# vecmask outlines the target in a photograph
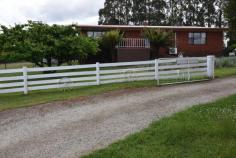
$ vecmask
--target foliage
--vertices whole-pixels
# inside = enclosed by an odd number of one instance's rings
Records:
[[[217,68],[228,67],[236,67],[236,57],[220,57],[222,58],[217,58],[216,61],[216,66]]]
[[[99,10],[99,24],[111,24],[115,25],[120,24],[129,24],[129,23],[131,20],[131,16],[130,11],[131,13],[131,9],[132,3],[131,5],[132,0],[118,0],[120,1],[114,0],[106,0],[104,4],[104,8]]]
[[[104,8],[100,9],[99,14],[99,24],[118,24],[122,25],[126,24],[145,25],[143,24],[154,25],[184,25],[209,26],[216,26],[221,27],[226,25],[226,21],[224,17],[225,0],[209,0],[205,1],[201,0],[118,0],[106,0],[104,4]]]
[[[234,0],[226,0],[227,2],[227,4],[225,9],[226,15],[227,20],[228,18],[230,30],[229,36],[231,41],[230,41],[231,43],[229,44],[235,43],[236,41],[236,13],[235,15],[236,7],[236,1]]]
[[[111,61],[115,60],[116,52],[116,47],[119,42],[120,42],[123,37],[123,33],[122,33],[118,30],[111,30],[113,31],[109,31],[104,34],[103,35],[99,40],[100,45],[102,53],[108,53],[108,55]]]
[[[236,44],[232,44],[230,47],[231,50],[235,50],[236,48]]]
[[[162,47],[166,47],[171,46],[173,38],[173,32],[169,31],[164,31],[160,29],[145,29],[143,33],[144,37],[148,39],[150,42],[151,47],[151,51],[153,52],[152,58],[158,57],[159,53],[159,49]]]
[[[121,157],[130,158],[136,158],[140,157],[145,158],[218,158],[231,158],[235,157],[236,153],[236,95],[233,95],[214,102],[195,106],[185,111],[177,113],[170,117],[162,119],[151,124],[148,128],[143,130],[124,139],[110,145],[107,148],[96,151],[84,157],[85,158],[123,158]]]
[[[1,25],[2,33],[0,37],[0,41],[3,45],[1,49],[6,52],[13,52],[23,57],[27,61],[34,63],[38,66],[42,67],[46,65],[47,66],[52,66],[54,63],[59,66],[65,63],[69,63],[74,60],[80,61],[85,59],[89,54],[95,54],[98,49],[98,45],[96,41],[90,38],[83,36],[75,25],[70,25],[66,26],[60,25],[51,25],[45,24],[41,22],[34,22],[30,21],[26,24],[18,24],[13,27],[9,28]]]
[[[13,53],[0,52],[0,64],[15,63],[15,62],[24,61],[24,57],[23,59],[19,54]]]

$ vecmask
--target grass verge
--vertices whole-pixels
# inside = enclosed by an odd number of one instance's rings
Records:
[[[3,94],[0,95],[0,111],[4,110],[31,106],[50,102],[57,101],[66,100],[75,98],[83,96],[86,96],[100,94],[106,92],[122,89],[134,88],[147,87],[152,87],[157,85],[156,81],[142,81],[138,82],[122,83],[97,86],[82,87],[80,88],[71,90],[63,92],[63,91],[57,89],[53,90],[36,91],[30,92],[30,94],[25,96],[21,93]],[[221,78],[229,76],[236,75],[236,67],[232,67],[234,68],[221,68],[216,70],[216,77]]]
[[[236,154],[236,95],[235,95],[216,101],[216,102],[193,107],[186,111],[178,113],[168,118],[161,119],[160,121],[154,123],[148,128],[140,132],[130,136],[109,146],[105,149],[97,151],[87,156],[84,156],[84,158],[152,158],[234,158]]]
[[[25,107],[41,104],[55,101],[59,101],[71,99],[86,96],[94,95],[103,93],[116,90],[134,88],[147,87],[151,87],[156,85],[156,81],[139,81],[139,82],[111,84],[104,85],[98,86],[94,86],[82,87],[64,91],[57,89],[49,90],[37,91],[33,91],[31,92],[27,95],[23,95],[22,93],[2,94],[0,96],[0,111],[2,111],[8,109],[12,109],[16,108]]]
[[[217,78],[221,78],[231,76],[236,76],[236,67],[229,67],[227,68],[219,68],[215,70],[215,75]]]

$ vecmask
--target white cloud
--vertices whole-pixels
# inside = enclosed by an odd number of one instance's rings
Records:
[[[85,24],[97,24],[98,18],[98,10],[103,7],[104,0],[51,0],[0,0],[0,24],[8,25],[12,25],[15,23],[24,23],[28,20],[32,20],[41,21],[49,23],[53,23],[68,24],[72,23]]]

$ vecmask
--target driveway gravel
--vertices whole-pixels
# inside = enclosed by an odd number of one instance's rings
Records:
[[[213,101],[221,97],[224,97],[236,93],[236,78],[218,79],[207,82],[201,82],[192,84],[176,85],[159,87],[132,89],[116,91],[95,96],[80,98],[68,101],[51,103],[32,107],[0,112],[0,158],[70,158],[79,157],[92,151],[105,147],[115,141],[123,138],[148,126],[153,121],[180,111],[197,104]]]

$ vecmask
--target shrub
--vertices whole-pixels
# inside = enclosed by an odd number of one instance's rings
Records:
[[[236,65],[236,57],[220,57],[222,58],[217,58],[215,64],[216,62],[215,66],[216,64],[216,68],[229,67],[235,67]]]
[[[116,55],[117,53],[116,48],[117,44],[121,41],[123,37],[123,33],[122,33],[118,30],[111,30],[113,31],[109,31],[102,35],[102,36],[99,40],[99,44],[102,52],[100,53],[108,53],[108,57],[110,61],[114,61],[116,59]]]
[[[143,36],[149,40],[150,41],[151,49],[151,58],[155,58],[158,57],[159,53],[159,49],[162,47],[167,47],[171,46],[173,38],[173,32],[169,31],[164,31],[160,29],[145,29],[143,33]]]

